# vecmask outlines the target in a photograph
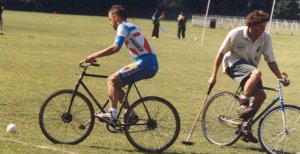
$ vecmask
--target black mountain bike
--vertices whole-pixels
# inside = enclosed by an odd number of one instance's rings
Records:
[[[278,88],[262,87],[266,90],[278,92],[278,96],[262,111],[253,119],[252,117],[247,123],[238,118],[237,109],[240,105],[239,100],[239,96],[243,90],[239,87],[235,94],[230,92],[221,92],[211,97],[205,106],[202,116],[202,130],[207,140],[213,144],[229,146],[236,142],[248,132],[251,131],[251,126],[255,124],[260,119],[258,127],[258,138],[262,147],[267,153],[271,153],[273,154],[278,153],[299,154],[300,150],[300,107],[297,106],[284,104],[281,82],[286,82],[286,79],[278,79]],[[273,107],[277,102],[279,102],[279,106]]]
[[[39,116],[39,123],[41,130],[45,137],[54,143],[63,144],[78,144],[88,137],[94,127],[95,117],[94,107],[89,99],[82,93],[78,91],[78,90],[81,85],[101,112],[106,113],[105,108],[109,103],[108,99],[103,105],[100,105],[83,81],[84,76],[100,78],[106,78],[109,76],[103,75],[91,74],[87,73],[88,66],[101,66],[96,63],[80,63],[80,66],[83,70],[77,83],[74,90],[70,89],[66,89],[60,90],[52,94],[45,100],[40,109]],[[178,136],[180,129],[180,118],[176,109],[170,102],[160,97],[152,96],[142,97],[135,83],[134,83],[127,86],[127,90],[123,102],[128,99],[127,98],[133,86],[138,93],[139,99],[132,104],[123,118],[121,115],[124,102],[119,109],[118,119],[116,123],[109,123],[105,121],[99,121],[105,123],[106,123],[107,130],[113,133],[124,132],[129,142],[136,148],[141,151],[148,152],[160,152],[167,149],[174,143]],[[134,122],[133,116],[128,115],[134,111],[139,118],[139,120]]]

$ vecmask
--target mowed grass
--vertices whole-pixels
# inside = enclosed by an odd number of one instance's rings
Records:
[[[115,32],[109,24],[107,17],[52,14],[25,12],[5,11],[3,15],[4,21],[4,35],[0,37],[0,145],[0,153],[129,153],[139,153],[127,140],[124,134],[112,134],[107,131],[105,125],[97,121],[92,134],[84,141],[77,145],[61,145],[53,144],[44,137],[39,128],[38,119],[39,108],[48,95],[60,89],[73,89],[81,71],[77,63],[91,53],[104,48],[112,44],[114,40]],[[179,112],[181,120],[181,131],[177,141],[164,152],[169,153],[263,153],[259,144],[244,143],[240,141],[229,147],[221,147],[210,144],[204,137],[199,122],[191,139],[195,144],[191,146],[182,145],[180,141],[185,140],[191,128],[207,90],[207,81],[210,75],[214,58],[219,47],[229,30],[213,29],[206,29],[203,47],[201,41],[202,28],[191,26],[190,22],[187,23],[187,40],[178,40],[176,36],[177,28],[177,21],[162,21],[161,25],[166,28],[167,32],[160,32],[160,39],[150,39],[153,24],[151,20],[130,18],[129,21],[139,26],[156,50],[160,67],[159,72],[154,78],[142,81],[137,84],[143,96],[153,95],[162,97],[172,102]],[[284,98],[287,103],[298,105],[300,84],[299,80],[300,36],[279,35],[271,34],[277,61],[281,69],[289,74],[292,83],[288,88],[284,88]],[[115,55],[100,59],[101,68],[90,68],[89,72],[101,74],[111,74],[132,60],[124,46],[121,51]],[[105,79],[85,79],[85,81],[99,100],[105,101],[107,91]],[[225,75],[223,75],[220,68],[217,83],[211,94],[225,90],[234,91],[237,85]],[[262,58],[259,68],[263,71],[264,84],[270,86],[276,86],[276,79]],[[13,134],[6,133],[6,126],[10,123],[16,123],[19,132]],[[277,94],[268,92],[267,103]],[[133,92],[130,97],[130,102],[136,101],[137,95]],[[257,125],[253,129],[256,134]]]

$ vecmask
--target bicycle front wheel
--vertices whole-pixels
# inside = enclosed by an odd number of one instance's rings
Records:
[[[269,111],[260,121],[258,131],[258,135],[260,143],[264,150],[271,154],[296,154],[300,153],[300,147],[299,149],[300,139],[300,107],[295,106],[291,105],[285,105],[284,108],[285,108],[283,113],[280,106],[279,106]],[[283,118],[283,114],[285,115],[286,123],[286,128],[284,127]]]
[[[125,123],[125,133],[127,138],[132,145],[136,148],[141,151],[148,152],[161,152],[170,147],[174,143],[178,136],[180,129],[180,119],[177,111],[173,105],[165,99],[157,97],[151,96],[149,97],[145,97],[138,100],[131,106],[127,113],[131,113],[134,111],[138,117],[138,121],[132,124],[128,123],[130,120],[129,116],[126,116]]]
[[[238,132],[239,128],[239,127],[242,122],[238,117],[236,109],[239,107],[239,102],[238,100],[233,93],[227,92],[221,92],[211,97],[213,98],[209,99],[204,108],[201,121],[202,127],[202,128],[204,135],[208,141],[214,144],[225,146],[228,146],[233,144],[238,140],[240,136]]]
[[[66,90],[61,90],[54,93],[47,98],[42,105],[40,109],[39,116],[39,123],[41,130],[45,137],[54,143],[67,144],[75,144],[79,143],[85,139],[89,135],[93,128],[95,119],[94,114],[94,110],[90,102],[82,93],[76,92],[74,98],[69,114],[68,112],[69,106],[70,108],[71,97],[73,93],[73,90],[64,89]]]

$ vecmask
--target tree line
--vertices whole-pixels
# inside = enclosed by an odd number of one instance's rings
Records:
[[[95,15],[107,15],[107,12],[111,5],[116,4],[121,4],[127,8],[130,17],[149,17],[153,12],[155,8],[159,8],[164,11],[172,13],[176,13],[180,10],[184,10],[191,14],[204,14],[207,6],[208,0],[0,0],[4,2],[5,8],[13,10],[19,10],[32,11],[47,12],[68,13],[72,14]],[[261,9],[270,12],[272,8],[273,0],[211,0],[211,3],[209,13],[216,15],[229,15],[236,16],[245,15],[251,11],[257,9]],[[300,19],[300,11],[299,6],[300,0],[276,0],[276,6],[274,10],[274,15],[276,18],[295,19]]]

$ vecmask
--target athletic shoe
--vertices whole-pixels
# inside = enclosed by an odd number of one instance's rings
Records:
[[[250,131],[245,134],[244,135],[242,139],[243,141],[247,142],[258,143],[258,141],[256,137],[255,137],[251,131]]]
[[[238,109],[238,117],[245,120],[245,121],[249,119],[249,118],[254,116],[254,109],[252,107],[244,106],[246,105],[241,105]]]
[[[100,113],[95,114],[95,117],[98,117],[101,122],[105,122],[109,124],[116,124],[117,118],[118,117],[112,117],[112,113],[111,112],[103,113],[102,112]]]

